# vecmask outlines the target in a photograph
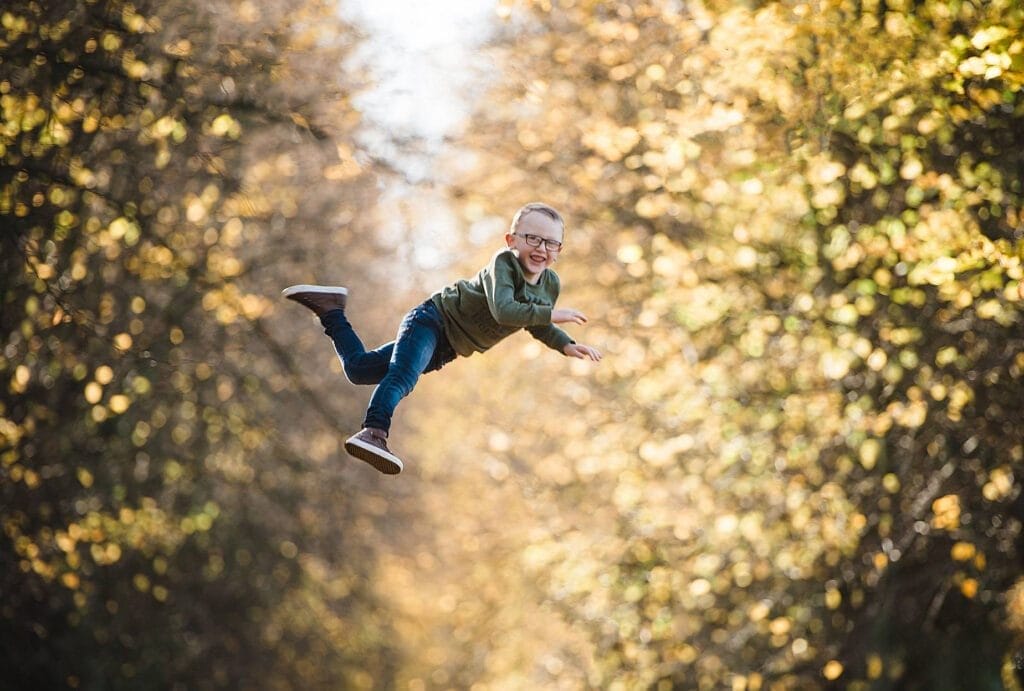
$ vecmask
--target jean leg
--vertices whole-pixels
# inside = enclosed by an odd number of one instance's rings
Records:
[[[414,309],[404,319],[394,346],[387,372],[373,393],[363,425],[389,431],[393,414],[399,402],[413,390],[420,376],[431,363],[440,338],[439,325],[418,309]]]
[[[346,376],[352,384],[378,384],[387,373],[394,346],[394,341],[371,351],[367,351],[342,310],[334,310],[322,316],[321,321],[325,328],[325,332],[332,340]]]

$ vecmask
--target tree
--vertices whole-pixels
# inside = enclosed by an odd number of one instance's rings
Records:
[[[334,441],[309,422],[296,430],[294,410],[311,410],[332,422],[348,408],[332,404],[293,367],[302,345],[282,346],[271,302],[285,276],[326,270],[325,247],[344,243],[354,272],[367,245],[358,240],[352,208],[373,198],[349,138],[358,118],[347,103],[348,87],[334,76],[348,45],[330,4],[152,3],[91,0],[84,2],[8,2],[0,14],[0,157],[0,243],[4,387],[0,407],[0,586],[5,594],[0,616],[5,684],[14,687],[154,688],[386,686],[393,670],[385,632],[368,585],[373,562],[368,532],[335,528],[362,511],[353,498],[340,501],[322,475]]]
[[[517,585],[537,579],[546,601],[527,604],[586,638],[554,653],[561,664],[532,670],[534,684],[577,673],[596,686],[691,688],[800,688],[831,683],[848,688],[990,688],[1012,671],[1013,645],[1005,611],[1018,606],[1022,503],[1016,467],[1024,450],[1013,412],[1020,408],[1020,183],[1020,9],[1007,3],[864,3],[835,0],[813,3],[527,3],[524,16],[510,10],[515,49],[505,54],[517,79],[507,82],[474,119],[480,165],[457,193],[468,221],[483,224],[535,196],[556,204],[572,219],[561,274],[573,300],[599,316],[586,338],[606,344],[609,356],[588,385],[575,377],[543,396],[466,386],[478,410],[503,412],[499,420],[472,418],[446,433],[492,449],[487,457],[521,477],[521,497],[506,500],[534,519],[510,534],[471,521],[485,554],[520,545],[503,558],[526,572],[507,576]],[[497,365],[472,370],[471,382],[532,374],[543,382],[553,371]],[[537,433],[500,444],[500,430],[527,416]]]

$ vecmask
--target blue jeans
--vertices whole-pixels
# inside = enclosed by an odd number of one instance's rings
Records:
[[[412,391],[421,374],[439,369],[455,358],[456,354],[444,333],[442,316],[436,306],[429,299],[408,312],[401,323],[395,340],[368,352],[341,310],[333,310],[320,317],[326,333],[333,341],[347,378],[354,384],[375,385],[362,427],[373,427],[388,431],[394,411],[400,401]]]

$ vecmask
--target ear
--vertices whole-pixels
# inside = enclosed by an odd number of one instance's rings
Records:
[[[506,233],[505,236],[506,244],[508,248],[513,248],[515,241],[515,236],[511,233]]]

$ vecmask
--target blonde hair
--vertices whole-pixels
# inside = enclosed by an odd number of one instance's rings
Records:
[[[532,202],[524,205],[518,209],[512,219],[510,226],[510,232],[515,233],[523,217],[532,212],[540,212],[559,223],[564,231],[564,220],[557,210],[546,204],[539,202]]]

